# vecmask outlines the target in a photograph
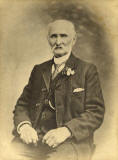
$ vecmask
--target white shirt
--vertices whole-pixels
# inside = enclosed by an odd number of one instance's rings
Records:
[[[67,61],[71,53],[70,51],[69,53],[61,57],[57,57],[59,58],[54,57],[54,63],[57,64],[61,64],[66,61]]]
[[[54,62],[56,65],[59,65],[58,69],[58,73],[62,71],[65,66],[65,64],[69,57],[71,53],[70,51],[69,53],[63,56],[58,58],[54,57]],[[53,63],[52,68],[52,75],[54,73],[55,69],[55,67]]]

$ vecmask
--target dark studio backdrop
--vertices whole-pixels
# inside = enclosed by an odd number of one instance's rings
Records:
[[[12,112],[17,99],[21,93],[24,86],[27,82],[31,71],[34,65],[42,62],[52,57],[51,51],[46,38],[47,30],[47,24],[57,19],[67,19],[72,21],[75,25],[78,37],[73,52],[76,56],[93,63],[97,66],[100,77],[101,84],[105,101],[106,109],[105,117],[104,122],[100,129],[95,132],[95,142],[97,146],[96,152],[93,159],[97,160],[101,157],[104,157],[103,160],[115,160],[116,156],[116,146],[115,115],[116,111],[115,106],[115,101],[114,99],[116,96],[114,92],[116,79],[115,79],[116,49],[116,41],[117,37],[116,30],[116,12],[118,8],[118,1],[106,0],[95,1],[89,0],[73,0],[68,1],[56,0],[50,0],[45,1],[37,0],[17,0],[15,1],[0,1],[0,36],[1,74],[1,90],[2,88],[0,113],[1,119],[1,127],[2,127],[0,136],[3,148],[7,148],[8,152],[10,150],[8,145],[13,138],[11,133],[13,128],[13,122],[12,120],[13,116]],[[113,152],[110,152],[112,148]]]

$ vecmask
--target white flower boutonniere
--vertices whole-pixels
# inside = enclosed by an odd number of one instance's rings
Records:
[[[74,75],[75,73],[75,71],[68,67],[66,67],[64,71],[61,73],[64,75],[71,76],[69,75]]]

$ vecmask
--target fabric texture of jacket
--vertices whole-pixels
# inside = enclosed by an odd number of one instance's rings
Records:
[[[64,69],[58,74],[54,81],[56,81],[55,86],[55,97],[56,119],[57,127],[66,126],[71,132],[73,141],[76,145],[83,142],[88,142],[92,144],[94,131],[101,126],[104,116],[104,102],[98,74],[96,67],[92,64],[83,61],[71,54],[65,65]],[[38,65],[35,65],[31,73],[28,84],[25,87],[21,95],[16,104],[14,112],[14,118],[15,130],[20,122],[25,121],[30,121],[35,129],[37,129],[43,109],[44,105],[48,100],[50,79],[53,60],[48,61]],[[70,69],[75,72],[73,74],[67,75],[67,70]]]

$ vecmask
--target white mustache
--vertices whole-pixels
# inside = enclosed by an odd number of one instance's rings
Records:
[[[54,45],[52,48],[52,50],[59,48],[63,48],[63,46],[61,44],[60,46]]]

